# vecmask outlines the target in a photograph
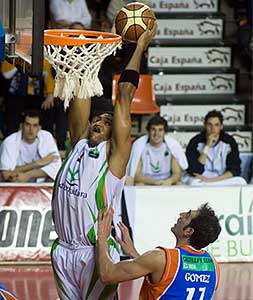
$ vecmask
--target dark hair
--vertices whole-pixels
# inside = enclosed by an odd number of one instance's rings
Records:
[[[199,208],[198,211],[199,212],[197,216],[191,220],[190,224],[186,227],[190,227],[194,229],[194,232],[190,238],[190,245],[197,249],[201,249],[209,245],[209,244],[214,242],[218,237],[221,231],[221,225],[220,227],[219,221],[214,211],[211,207],[208,206],[208,202]]]
[[[209,111],[205,117],[204,119],[204,123],[206,124],[208,120],[208,119],[217,117],[220,121],[221,124],[223,124],[223,116],[221,112],[216,110],[211,110],[213,111]]]
[[[151,126],[156,125],[163,125],[164,127],[165,132],[168,132],[168,126],[167,122],[163,117],[156,115],[155,116],[151,118],[148,122],[147,126],[146,127],[147,131],[150,131],[151,127]]]
[[[35,109],[29,109],[31,110],[27,110],[22,113],[22,115],[21,122],[24,123],[26,117],[34,118],[38,118],[39,120],[39,124],[41,124],[41,121],[42,119],[40,111],[39,111]]]
[[[111,99],[107,98],[106,98],[103,96],[97,97],[99,96],[94,96],[93,98],[92,96],[91,106],[90,119],[89,117],[90,123],[94,117],[102,114],[107,113],[113,116],[113,107]]]
[[[106,114],[107,114],[110,119],[113,120],[113,112],[109,111],[96,111],[92,116],[91,122],[95,117],[96,117]]]

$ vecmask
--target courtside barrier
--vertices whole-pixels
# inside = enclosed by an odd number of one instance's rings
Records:
[[[222,230],[219,239],[208,248],[220,262],[253,262],[253,184],[242,187],[171,187],[125,187],[125,193],[130,225],[133,230],[135,242],[137,249],[142,252],[160,245],[174,247],[175,240],[170,228],[176,223],[180,212],[196,208],[207,201],[214,208],[220,219]],[[51,214],[51,198],[53,188],[52,184],[27,184],[23,185],[9,184],[0,184],[0,263],[20,262],[24,263],[49,262],[50,247],[56,236]]]

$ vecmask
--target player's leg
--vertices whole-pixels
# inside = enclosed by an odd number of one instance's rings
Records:
[[[59,244],[58,239],[52,244],[51,257],[51,261],[57,290],[60,300],[81,300],[79,291],[79,287],[77,286],[73,272],[73,263],[74,259],[73,250],[66,248]]]
[[[104,285],[99,278],[98,272],[95,263],[95,255],[94,250],[92,254],[88,257],[84,252],[84,256],[80,260],[81,265],[86,265],[82,268],[82,272],[79,275],[81,295],[82,295],[82,300],[92,300],[96,299],[111,300],[118,300],[117,294],[117,290],[118,284]],[[114,246],[110,246],[110,254],[112,258],[115,262],[119,261],[119,253]]]

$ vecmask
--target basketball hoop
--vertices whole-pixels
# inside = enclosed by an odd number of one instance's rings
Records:
[[[115,52],[117,48],[121,46],[121,36],[114,34],[105,32],[78,30],[53,30],[44,30],[44,47],[45,57],[56,71],[54,95],[64,101],[64,107],[67,108],[70,101],[74,96],[78,98],[85,99],[95,96],[101,96],[103,93],[103,88],[98,78],[98,73],[103,60],[108,56]]]

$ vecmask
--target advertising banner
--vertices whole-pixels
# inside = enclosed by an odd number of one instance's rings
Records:
[[[218,0],[162,0],[164,1],[158,0],[148,0],[147,3],[155,12],[160,13],[197,13],[201,12],[204,13],[213,13],[218,12]]]
[[[207,248],[211,251],[218,261],[225,262],[253,261],[253,185],[242,187],[218,187],[206,188],[192,187],[178,187],[164,188],[154,187],[146,188],[138,187],[136,190],[136,200],[135,237],[135,243],[137,248],[141,253],[161,245],[168,247],[175,247],[175,238],[171,231],[171,229],[177,221],[180,212],[187,212],[191,209],[195,209],[207,202],[215,211],[219,218],[222,229],[222,231],[217,241]]]
[[[221,19],[200,18],[196,19],[181,19],[175,18],[177,19],[158,19],[158,29],[156,34],[155,39],[164,40],[183,40],[187,39],[192,40],[199,39],[197,40],[209,39],[207,40],[219,39],[223,39],[223,20]]]
[[[148,67],[153,68],[208,68],[227,68],[231,67],[231,61],[232,53],[230,47],[158,47],[149,47],[148,52]]]
[[[212,94],[210,95],[219,94],[224,94],[228,95],[235,94],[236,88],[236,74],[164,74],[162,75],[153,75],[155,96],[172,95],[205,95]]]
[[[245,125],[245,105],[180,105],[167,105],[162,105],[160,108],[160,115],[166,119],[169,125],[182,126],[203,126],[205,116],[207,112],[215,109],[220,111],[223,115],[224,119],[224,125],[227,126]]]
[[[170,229],[177,221],[180,212],[196,208],[207,201],[215,210],[219,217],[223,229],[219,239],[209,248],[219,261],[253,261],[253,184],[243,187],[214,187],[210,188],[180,187],[137,187],[126,190],[126,204],[130,226],[134,231],[135,242],[138,250],[142,252],[159,245],[174,247],[175,239]],[[50,258],[50,248],[56,236],[51,215],[51,201],[52,187],[46,186],[1,186],[0,191],[1,204],[0,209],[0,262],[48,262]]]
[[[46,186],[0,186],[0,261],[48,261],[50,258],[49,254],[52,243],[56,237],[52,220],[51,205],[52,187]]]

